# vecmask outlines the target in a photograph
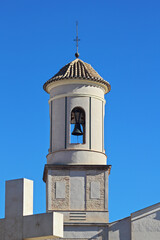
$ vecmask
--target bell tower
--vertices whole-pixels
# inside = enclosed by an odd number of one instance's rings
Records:
[[[74,60],[66,65],[55,75],[44,84],[44,89],[50,96],[49,102],[50,116],[50,143],[49,152],[47,156],[47,163],[44,169],[44,180],[46,184],[46,203],[47,212],[56,211],[64,214],[64,224],[75,226],[75,224],[101,224],[108,223],[108,178],[111,166],[107,164],[107,157],[104,148],[104,116],[105,104],[104,95],[110,91],[110,84],[101,77],[89,64],[82,61],[78,57]]]

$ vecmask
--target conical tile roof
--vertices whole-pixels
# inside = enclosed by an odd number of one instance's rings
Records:
[[[109,92],[110,90],[110,84],[106,81],[92,68],[90,64],[86,63],[81,60],[77,58],[75,60],[69,63],[62,68],[61,67],[60,71],[56,74],[44,84],[43,89],[48,92],[47,90],[47,86],[51,83],[57,81],[67,79],[83,79],[90,80],[102,83],[102,84],[107,85],[108,89]]]

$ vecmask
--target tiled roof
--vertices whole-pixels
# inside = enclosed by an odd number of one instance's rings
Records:
[[[99,82],[105,85],[107,85],[109,92],[110,90],[110,84],[101,77],[90,65],[77,58],[75,60],[69,63],[62,68],[61,67],[60,71],[56,74],[43,85],[44,90],[46,91],[46,86],[52,82],[67,79],[85,79],[94,81]]]

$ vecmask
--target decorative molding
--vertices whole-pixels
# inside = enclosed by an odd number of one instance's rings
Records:
[[[54,151],[48,154],[47,155],[47,156],[51,154],[58,153],[56,152],[70,151],[77,151],[75,152],[79,151],[83,151],[94,152],[102,154],[106,156],[107,158],[107,156],[104,152],[95,150],[91,149],[93,150],[87,149],[82,149],[84,148],[78,149],[74,148],[76,149],[69,148],[65,148],[67,149],[62,149]]]
[[[66,192],[65,188],[66,190],[65,181],[56,181],[55,183],[56,187],[55,188],[56,192],[55,193],[56,199],[65,199],[65,190]]]
[[[102,101],[102,152],[104,152],[104,104]]]
[[[67,147],[67,97],[65,97],[65,150]]]
[[[52,152],[52,100],[50,103],[50,152]]]
[[[45,91],[49,93],[50,93],[51,89],[56,87],[59,86],[63,85],[64,87],[64,85],[75,84],[88,85],[97,87],[101,88],[104,92],[105,94],[109,92],[110,90],[110,88],[106,85],[106,81],[103,82],[99,81],[84,79],[62,79],[60,80],[54,81],[49,83],[45,88]]]
[[[109,211],[108,210],[108,176],[110,173],[110,169],[108,174],[107,170],[104,174],[104,192],[105,190],[104,196],[105,194],[104,199],[104,204],[105,210]]]
[[[91,97],[89,97],[89,149],[91,149]]]
[[[48,170],[75,170],[79,171],[84,170],[82,171],[87,170],[101,170],[108,171],[108,176],[110,173],[110,172],[112,165],[86,165],[88,164],[84,165],[65,165],[45,164],[43,175],[43,180],[45,183],[47,178],[48,172]]]
[[[93,181],[91,182],[90,183],[90,198],[93,199],[100,199],[100,182],[98,181]]]
[[[86,212],[70,212],[69,215],[69,220],[72,221],[86,221]]]
[[[67,94],[63,94],[57,95],[53,97],[50,99],[49,98],[49,103],[54,100],[56,99],[68,97],[90,97],[100,100],[105,103],[106,102],[105,99],[95,95],[90,94],[86,94],[74,93],[69,93]]]

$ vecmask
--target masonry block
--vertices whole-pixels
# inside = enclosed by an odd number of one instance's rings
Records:
[[[46,213],[44,214],[38,214],[31,216],[25,216],[23,219],[23,239],[26,240],[31,239],[29,240],[42,239],[46,239],[50,238],[50,239],[58,237],[63,237],[63,215],[59,213]]]
[[[7,218],[29,215],[33,214],[33,181],[26,179],[18,179],[14,180],[6,181],[5,201],[5,217]]]

